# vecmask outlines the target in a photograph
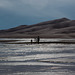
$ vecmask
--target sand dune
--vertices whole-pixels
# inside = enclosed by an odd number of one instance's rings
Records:
[[[0,30],[0,38],[6,37],[9,38],[24,38],[22,37],[26,38],[24,37],[28,38],[31,37],[35,37],[39,36],[45,38],[75,38],[75,20],[71,20],[66,18],[62,18],[60,19],[53,20],[49,21],[43,22],[37,24],[31,25],[21,25],[17,27],[12,28],[4,30]]]

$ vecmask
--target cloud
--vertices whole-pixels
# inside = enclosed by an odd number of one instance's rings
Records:
[[[48,0],[22,0],[21,2],[25,4],[27,4],[33,7],[34,8],[40,10],[38,9],[42,9],[48,4]]]
[[[6,0],[1,1],[3,0],[1,0],[0,3],[0,7],[7,8],[7,9],[11,9],[12,11],[13,7],[15,12],[15,8],[17,10],[21,10],[24,9],[24,11],[26,7],[27,8],[31,9],[31,8],[35,10],[41,10],[42,9],[47,5],[48,1],[49,0],[18,0],[14,1],[14,0],[13,1],[9,0],[4,1]],[[21,8],[22,8],[23,9],[21,9]]]
[[[66,13],[68,13],[67,10],[66,10],[62,12],[62,10],[66,8],[67,9],[69,7],[74,5],[75,6],[74,4],[75,2],[74,0],[0,0],[0,9],[2,9],[6,10],[10,13],[11,13],[21,16],[26,16],[41,17],[49,17],[47,16],[54,17],[63,17],[63,16],[67,17],[70,16]]]

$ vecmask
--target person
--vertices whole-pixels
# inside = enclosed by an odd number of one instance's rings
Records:
[[[31,45],[33,41],[31,38]]]
[[[38,35],[36,39],[35,37],[36,44],[37,42],[39,45],[40,37]]]

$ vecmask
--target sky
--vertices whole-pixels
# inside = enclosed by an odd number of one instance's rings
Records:
[[[30,25],[45,21],[47,21],[61,18],[65,17],[70,19],[75,20],[75,0],[0,0],[0,30],[5,29],[11,28],[21,25]]]

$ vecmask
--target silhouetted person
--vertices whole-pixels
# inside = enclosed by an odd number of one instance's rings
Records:
[[[31,38],[31,45],[33,41]]]
[[[35,39],[36,43],[38,43],[39,45],[40,37],[38,35]]]

